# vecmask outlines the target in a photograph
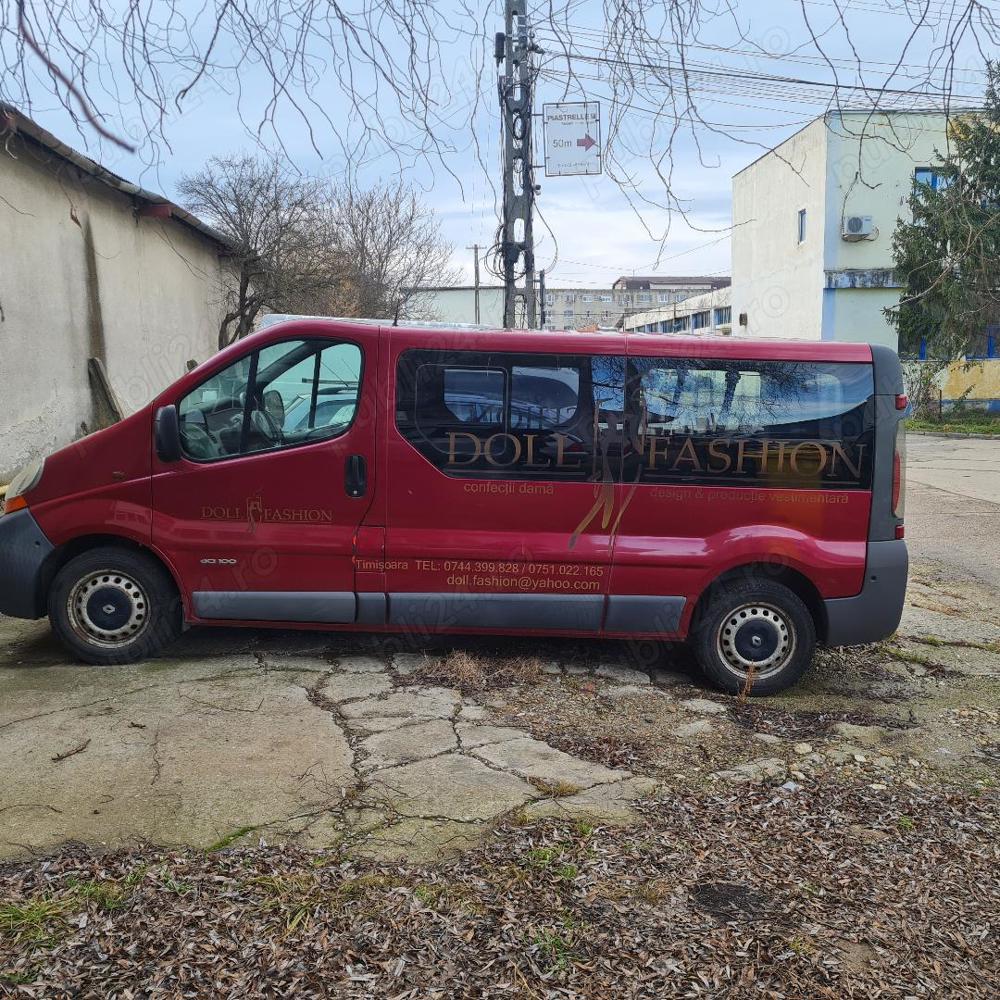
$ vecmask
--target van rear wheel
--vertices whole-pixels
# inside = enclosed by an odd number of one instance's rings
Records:
[[[695,628],[692,641],[695,656],[706,675],[721,689],[734,694],[744,692],[758,696],[774,694],[791,686],[801,677],[811,663],[816,643],[815,625],[807,607],[795,593],[781,584],[766,580],[750,580],[723,585],[709,600]]]
[[[115,546],[108,546],[90,550],[68,561],[57,574],[49,593],[48,612],[53,631],[78,658],[88,663],[106,665],[133,662],[153,655],[180,634],[182,627],[181,603],[172,579],[159,562],[146,553]]]

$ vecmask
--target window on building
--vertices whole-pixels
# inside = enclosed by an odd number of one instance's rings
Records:
[[[703,329],[708,327],[710,324],[710,311],[706,310],[692,314],[691,319],[691,325],[693,330]]]
[[[603,303],[610,303],[614,300],[611,294],[601,294],[598,299]]]
[[[914,170],[914,182],[916,186],[923,186],[935,191],[943,189],[947,184],[947,179],[935,169],[930,167],[919,167]]]
[[[593,295],[589,294],[581,294],[581,302],[588,303],[593,301]]]
[[[797,214],[797,240],[800,244],[804,242],[806,237],[807,215],[806,209],[800,209]]]
[[[637,296],[637,301],[644,304],[652,302],[652,297],[650,293],[646,292],[640,292]]]
[[[715,309],[715,318],[714,322],[716,326],[731,324],[731,306],[724,306]]]
[[[566,304],[574,303],[576,298],[575,293],[571,292],[563,292],[563,299]]]
[[[966,360],[991,360],[1000,357],[1000,326],[990,325],[974,339],[966,356]],[[922,356],[926,358],[926,349]]]
[[[657,295],[657,300],[659,304],[669,304],[671,301],[671,292],[659,292]]]

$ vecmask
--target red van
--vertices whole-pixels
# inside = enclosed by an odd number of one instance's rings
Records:
[[[689,640],[707,675],[723,689],[771,693],[792,684],[808,666],[816,643],[845,646],[890,636],[900,620],[907,573],[902,513],[902,377],[895,353],[871,345],[642,335],[416,329],[313,319],[281,323],[235,344],[177,381],[143,410],[24,469],[10,486],[0,527],[0,612],[28,619],[44,616],[77,658],[102,665],[150,657],[190,623],[403,632],[519,633]]]

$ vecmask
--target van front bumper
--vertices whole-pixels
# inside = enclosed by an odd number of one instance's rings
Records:
[[[0,516],[0,613],[14,617],[36,619],[44,616],[46,602],[40,586],[42,566],[53,547],[27,508]]]
[[[824,602],[827,621],[825,644],[829,646],[847,646],[874,642],[886,638],[894,633],[900,622],[905,597],[908,569],[908,556],[904,540],[869,541],[864,585],[860,594],[849,598],[828,599]]]

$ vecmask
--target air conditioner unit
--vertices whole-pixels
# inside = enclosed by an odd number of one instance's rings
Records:
[[[843,221],[842,238],[847,241],[859,241],[870,237],[874,231],[873,221],[871,216],[846,216]]]

